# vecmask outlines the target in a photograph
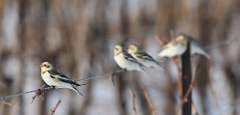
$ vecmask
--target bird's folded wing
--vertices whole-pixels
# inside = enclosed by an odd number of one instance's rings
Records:
[[[59,80],[63,82],[69,83],[75,85],[80,86],[80,84],[79,84],[73,80],[70,79],[65,75],[55,70],[53,70],[49,71],[49,72],[52,78]]]
[[[127,53],[124,54],[126,60],[127,60],[134,63],[139,64],[137,65],[144,66],[142,64],[137,61],[134,57]]]
[[[61,77],[70,78],[68,77],[62,73],[61,73],[54,69],[47,71],[52,75],[60,75]]]
[[[148,54],[144,52],[137,52],[136,55],[138,57],[145,60],[154,61],[153,57],[152,57]]]
[[[153,57],[148,54],[144,52],[138,52],[137,51],[136,56],[144,60],[146,60],[154,62],[158,64],[160,63],[156,61]]]

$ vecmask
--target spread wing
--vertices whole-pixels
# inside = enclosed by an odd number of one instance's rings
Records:
[[[81,85],[76,82],[76,81],[69,79],[70,78],[65,75],[53,69],[54,70],[50,70],[49,72],[51,76],[53,79],[57,79],[63,82],[69,83],[77,86],[79,86]]]

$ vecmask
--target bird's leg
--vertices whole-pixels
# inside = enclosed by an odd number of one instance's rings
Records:
[[[126,72],[128,70],[124,68],[117,71],[114,71],[113,74],[117,74],[122,72]]]
[[[44,88],[48,86],[45,84],[44,83],[41,87],[42,90]]]
[[[57,88],[54,86],[53,86],[49,86],[53,89]]]
[[[41,97],[45,96],[45,92],[44,89],[50,86],[47,86],[49,85],[43,84],[40,89],[39,88],[36,94],[38,96],[43,96]]]
[[[119,72],[126,72],[128,70],[125,68],[123,69],[121,69],[123,70]]]
[[[49,86],[45,84],[44,85],[40,90],[40,94],[43,98],[46,94],[46,91],[50,89],[55,89],[55,86]]]
[[[124,67],[124,69],[119,69],[121,70],[115,71],[113,72],[111,78],[113,85],[117,84],[116,83],[116,79],[118,74],[122,72],[126,72],[127,71]]]
[[[33,102],[37,97],[41,97],[42,101],[44,96],[45,96],[45,92],[44,89],[48,87],[46,84],[43,84],[40,88],[36,90],[35,94],[32,98],[32,104]]]

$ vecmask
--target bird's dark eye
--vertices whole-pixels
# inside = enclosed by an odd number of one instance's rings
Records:
[[[49,68],[50,66],[46,64],[43,64],[44,67]]]

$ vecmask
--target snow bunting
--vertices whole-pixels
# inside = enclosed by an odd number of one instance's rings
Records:
[[[69,78],[65,75],[61,73],[56,70],[55,69],[49,62],[44,62],[40,65],[41,71],[41,76],[45,83],[48,85],[52,87],[59,88],[66,88],[74,90],[78,95],[82,95],[82,93],[76,88],[79,86],[84,85],[86,84],[82,84],[76,83],[78,82]]]
[[[122,46],[118,45],[115,45],[113,52],[114,54],[114,59],[116,63],[117,63],[119,67],[128,71],[143,71],[144,69],[144,65],[140,63],[132,56],[125,51]]]
[[[186,34],[181,34],[178,36],[163,47],[159,54],[159,57],[166,57],[171,58],[173,57],[182,55],[186,50],[187,48],[187,44],[188,40],[190,42],[191,50],[191,55],[198,54],[198,55],[202,55],[208,58],[209,58],[209,56],[205,49],[204,48],[199,42],[194,39],[190,37],[185,35]]]

